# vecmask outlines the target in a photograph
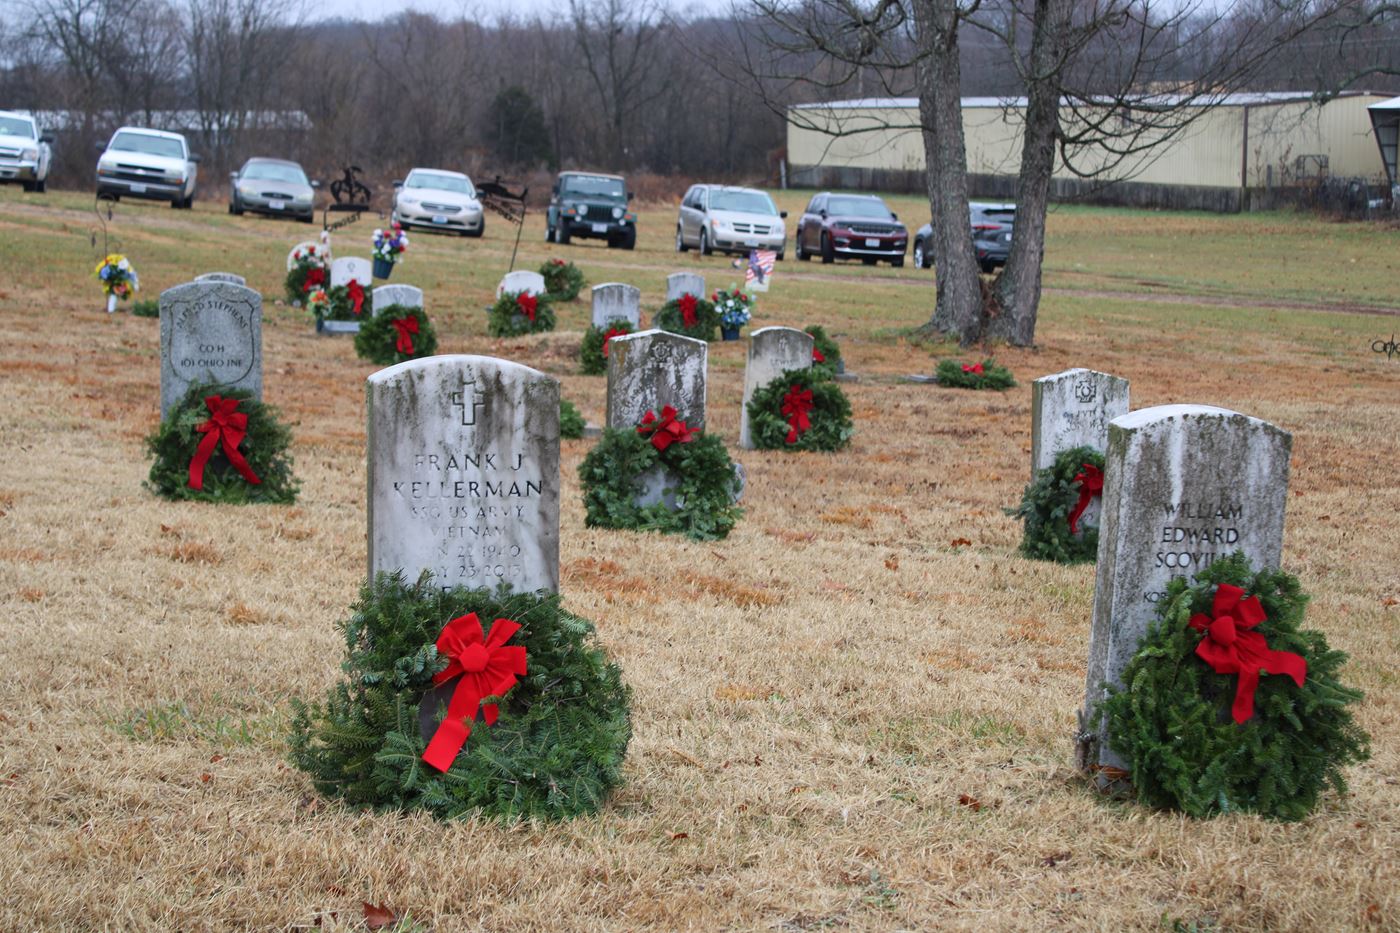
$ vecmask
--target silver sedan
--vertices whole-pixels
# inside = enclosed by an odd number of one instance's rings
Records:
[[[258,157],[249,159],[239,171],[230,175],[229,214],[240,215],[247,211],[271,215],[293,216],[305,223],[312,223],[314,216],[314,194],[320,183],[311,181],[298,163],[284,160]]]
[[[484,233],[484,213],[475,189],[469,177],[461,173],[435,169],[414,168],[403,181],[396,182],[392,219],[405,227],[416,227],[457,232],[464,236],[479,237]]]

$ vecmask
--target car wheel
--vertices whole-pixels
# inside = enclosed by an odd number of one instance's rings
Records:
[[[555,234],[554,228],[547,224],[546,229],[546,235],[545,239],[548,244],[554,242]]]
[[[314,221],[314,213],[299,217],[300,222],[307,224],[312,224]]]
[[[31,193],[35,191],[35,183],[27,181],[22,181],[22,190],[26,193]]]
[[[877,259],[873,257],[863,257],[862,261],[864,265],[869,266],[873,266],[877,264]]]
[[[678,223],[676,230],[675,250],[679,253],[687,252],[689,248],[684,242],[682,228]]]
[[[236,199],[231,199],[229,206],[229,214],[236,216],[241,216],[244,212],[242,206],[238,203]]]
[[[828,233],[822,232],[820,242],[821,260],[823,264],[830,264],[834,262],[835,255],[834,250],[834,245]]]
[[[913,261],[915,268],[920,269],[928,268],[928,263],[925,251],[924,242],[920,239],[916,239],[913,249]]]
[[[570,241],[570,234],[566,223],[562,218],[556,229],[556,243],[560,245],[568,245]]]
[[[624,250],[634,250],[636,242],[636,229],[633,227],[628,229],[621,237],[621,245]]]
[[[708,256],[712,254],[712,251],[708,241],[707,232],[702,228],[700,232],[698,244],[698,251],[703,256]]]
[[[903,268],[905,261],[903,257],[900,257],[895,259],[891,260],[891,265],[895,268]]]
[[[482,223],[476,230],[468,230],[464,231],[465,236],[473,238],[481,238],[484,234],[485,224],[484,226],[484,219]]]
[[[776,261],[784,261],[785,257],[785,253],[782,251],[778,251],[776,255]]]
[[[801,231],[799,231],[794,243],[795,256],[798,261],[809,261],[811,257],[803,248],[801,236]]]
[[[990,275],[994,272],[996,267],[995,263],[988,261],[982,261],[979,263],[982,273]]]

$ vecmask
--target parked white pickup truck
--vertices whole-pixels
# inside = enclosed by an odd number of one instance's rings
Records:
[[[41,132],[34,118],[28,114],[0,110],[0,182],[19,182],[27,192],[45,192],[50,166],[52,137]]]
[[[185,137],[181,134],[139,127],[122,127],[115,132],[100,156],[96,171],[97,194],[99,198],[119,199],[124,196],[169,201],[174,209],[189,209],[192,205],[196,184],[198,156],[191,154]]]

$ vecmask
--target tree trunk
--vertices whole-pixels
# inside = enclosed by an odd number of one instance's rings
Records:
[[[994,288],[995,296],[1002,312],[992,324],[992,333],[1019,347],[1033,345],[1041,290],[1048,192],[1053,173],[1059,129],[1059,105],[1061,94],[1062,43],[1068,27],[1071,0],[1036,0],[1027,84],[1028,96],[1022,154],[1017,190],[1017,208],[1014,237],[1008,261]]]
[[[965,347],[983,336],[983,306],[976,262],[969,235],[966,155],[961,108],[960,59],[958,44],[959,17],[956,0],[916,0],[914,7],[921,56],[917,70],[922,132],[926,156],[928,193],[932,219],[931,251],[936,269],[936,301],[934,313],[926,328],[957,337]]]

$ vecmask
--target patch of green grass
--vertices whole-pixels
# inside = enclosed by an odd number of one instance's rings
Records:
[[[186,741],[203,741],[223,747],[259,745],[282,741],[286,731],[287,715],[278,709],[259,716],[239,716],[217,713],[203,709],[193,709],[185,702],[173,701],[146,707],[131,708],[120,718],[109,723],[117,732],[135,741],[156,743]]]

